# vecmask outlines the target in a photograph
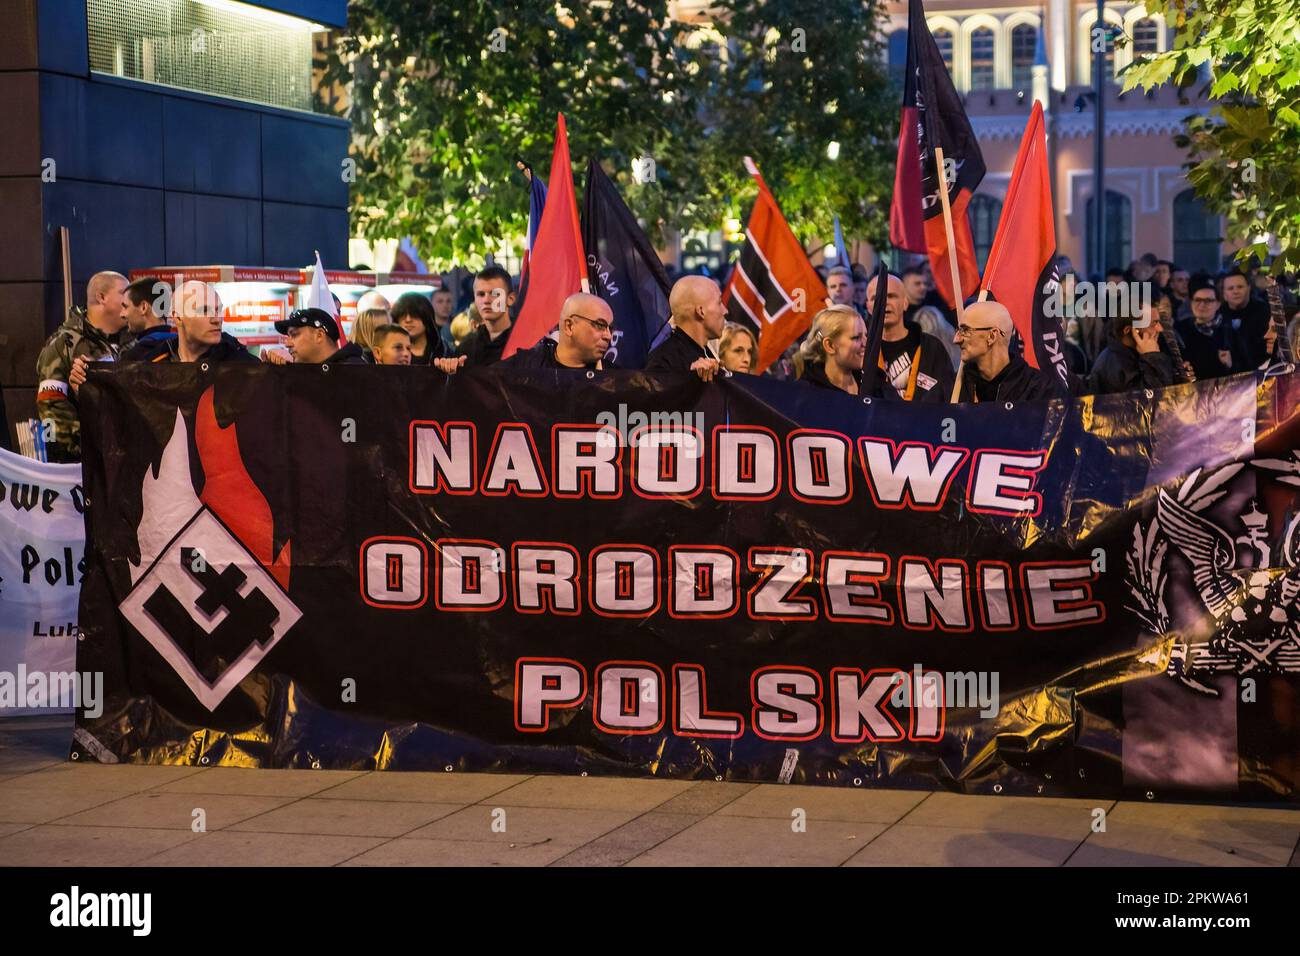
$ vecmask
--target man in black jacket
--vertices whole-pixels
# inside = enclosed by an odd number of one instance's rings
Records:
[[[707,343],[721,336],[725,328],[726,310],[718,283],[704,276],[689,275],[679,278],[670,291],[669,302],[673,331],[667,338],[650,352],[645,367],[646,372],[694,371],[703,381],[711,381],[720,369],[720,362]]]
[[[1248,279],[1240,270],[1232,270],[1222,280],[1222,304],[1219,315],[1230,324],[1240,340],[1240,352],[1245,361],[1245,366],[1237,371],[1259,368],[1269,358],[1269,349],[1264,340],[1270,325],[1270,316],[1267,304],[1252,297]]]
[[[604,368],[603,357],[610,347],[612,339],[613,314],[609,305],[598,296],[586,293],[576,293],[567,298],[562,307],[557,338],[544,337],[532,348],[519,350],[500,364],[504,366],[520,368],[577,369],[598,370]]]
[[[1204,380],[1223,376],[1248,368],[1247,360],[1241,349],[1240,339],[1230,322],[1225,321],[1219,311],[1219,301],[1213,283],[1205,282],[1193,288],[1190,298],[1192,318],[1176,322],[1175,328],[1181,340],[1184,359],[1191,364],[1197,380]]]
[[[955,375],[952,361],[944,343],[904,321],[907,299],[902,280],[891,274],[888,279],[888,287],[878,363],[884,383],[882,391],[883,397],[930,403],[946,403],[950,401]],[[873,278],[868,287],[868,301],[874,301],[877,280]]]
[[[320,308],[310,307],[293,311],[286,319],[274,323],[278,333],[288,336],[288,347],[293,356],[294,364],[364,365],[368,364],[360,347],[355,343],[347,343],[341,349],[338,345],[340,333],[338,323],[332,315]]]
[[[215,290],[207,283],[189,279],[174,292],[172,306],[176,324],[176,336],[156,336],[143,340],[124,357],[128,360],[158,363],[169,362],[257,362],[256,358],[235,338],[222,330],[222,303]]]
[[[1018,355],[1011,356],[1009,346],[1014,330],[1013,320],[1004,305],[993,301],[976,302],[965,309],[963,321],[959,324],[954,341],[960,348],[964,369],[959,401],[964,402],[1013,402],[1043,400],[1066,396],[1066,387],[1050,369],[1035,370]]]
[[[1172,358],[1160,350],[1162,322],[1154,306],[1146,306],[1136,322],[1131,316],[1120,315],[1112,318],[1109,343],[1098,356],[1089,377],[1090,391],[1097,394],[1120,392],[1142,388],[1160,388],[1175,384],[1175,370]]]

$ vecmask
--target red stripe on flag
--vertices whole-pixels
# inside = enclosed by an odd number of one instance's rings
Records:
[[[528,293],[503,354],[506,358],[520,349],[531,348],[558,323],[564,300],[571,294],[581,291],[582,280],[586,275],[586,259],[580,232],[564,116],[560,114],[558,118],[546,203],[530,257]]]
[[[1025,360],[1035,368],[1042,368],[1034,330],[1034,308],[1038,281],[1056,250],[1053,212],[1042,109],[1036,101],[1018,151],[997,231],[990,251],[982,286],[1007,308],[1025,347]]]
[[[917,136],[918,112],[914,107],[903,106],[901,113],[894,187],[890,210],[890,241],[895,247],[914,253],[925,253],[928,248],[923,224],[920,167]]]

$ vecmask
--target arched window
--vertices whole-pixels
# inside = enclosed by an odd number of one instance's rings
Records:
[[[1003,202],[995,198],[977,193],[972,197],[967,209],[978,266],[982,274],[986,264],[1003,208]]]
[[[936,43],[951,77],[953,73],[953,33],[946,29],[938,29],[931,32]]]
[[[1173,259],[1178,266],[1192,272],[1202,270],[1213,272],[1219,269],[1221,258],[1221,220],[1217,214],[1209,212],[1190,188],[1176,195],[1173,204]]]
[[[1078,82],[1084,85],[1095,85],[1096,55],[1093,51],[1094,33],[1096,26],[1096,15],[1094,10],[1089,10],[1080,18],[1077,39],[1078,73]],[[1116,75],[1115,37],[1123,33],[1124,28],[1118,15],[1108,9],[1103,24],[1106,77],[1113,79]]]
[[[899,29],[890,34],[888,40],[888,67],[891,80],[901,85],[904,81],[906,68],[908,34],[906,29]]]
[[[1035,27],[1022,23],[1011,30],[1011,50],[1012,88],[1018,90],[1029,90],[1032,84],[1032,70],[1036,49],[1037,32]]]
[[[995,54],[995,41],[994,32],[987,28],[978,28],[970,34],[970,90],[990,90],[994,88]]]
[[[1144,18],[1135,22],[1132,27],[1132,51],[1134,60],[1143,55],[1159,52],[1159,25],[1154,19]]]
[[[1132,220],[1131,201],[1121,193],[1107,190],[1105,196],[1105,249],[1104,262],[1096,262],[1095,248],[1096,244],[1094,210],[1094,197],[1089,197],[1086,206],[1086,248],[1090,271],[1104,276],[1105,269],[1112,268],[1127,269],[1132,259]]]

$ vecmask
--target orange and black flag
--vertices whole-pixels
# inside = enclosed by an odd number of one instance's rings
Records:
[[[890,211],[890,241],[897,248],[928,256],[936,286],[950,306],[956,308],[957,300],[952,288],[952,275],[939,190],[944,177],[935,164],[934,147],[942,148],[949,171],[948,191],[963,300],[973,294],[979,286],[979,272],[966,211],[969,201],[985,174],[985,164],[975,136],[935,40],[928,29],[920,0],[910,0],[907,62],[897,158],[895,188]]]
[[[758,183],[759,193],[748,221],[740,254],[724,294],[728,320],[752,329],[757,338],[759,354],[755,373],[762,372],[782,355],[789,345],[809,328],[812,316],[823,307],[827,294],[824,283],[809,261],[801,244],[789,226],[770,190],[750,158],[745,157],[745,166]]]
[[[1046,298],[1056,292],[1059,280],[1056,269],[1056,245],[1043,112],[1041,104],[1035,102],[1017,155],[999,223],[982,279],[982,287],[1009,310],[1024,347],[1024,358],[1030,365],[1069,384],[1060,318],[1047,315]]]

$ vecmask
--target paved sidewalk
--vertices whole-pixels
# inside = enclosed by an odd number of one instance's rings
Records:
[[[255,770],[73,764],[66,759],[70,719],[0,719],[0,866],[440,865],[671,866],[807,865],[1300,866],[1300,808],[1158,804],[707,782],[489,774]],[[1092,832],[1094,811],[1106,810],[1106,832]],[[194,832],[195,819],[203,819],[207,832]]]

